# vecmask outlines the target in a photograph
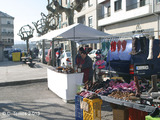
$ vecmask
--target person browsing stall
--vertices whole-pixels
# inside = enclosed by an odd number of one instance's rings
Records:
[[[83,50],[82,52],[81,50],[81,55],[82,59],[79,66],[84,74],[83,81],[83,82],[85,85],[86,89],[88,89],[92,86],[93,80],[93,70],[92,66],[93,66],[92,60],[87,54],[85,50]]]
[[[85,51],[83,47],[80,47],[78,51],[78,55],[77,53],[75,60],[75,64],[77,65],[78,68],[82,59],[81,54],[82,51]]]

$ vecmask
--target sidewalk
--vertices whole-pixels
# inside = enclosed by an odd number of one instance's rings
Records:
[[[47,79],[47,69],[48,65],[38,62],[36,62],[35,67],[32,68],[20,61],[21,62],[17,62],[9,61],[6,59],[3,60],[5,61],[0,62],[0,86],[4,85],[13,84],[19,84],[26,82],[31,82],[46,81]]]

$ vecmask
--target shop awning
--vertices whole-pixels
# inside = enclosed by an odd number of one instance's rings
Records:
[[[108,35],[110,34],[108,34],[103,32],[90,27],[84,25],[79,23],[77,23],[72,25],[71,25],[67,27],[61,29],[53,30],[40,37],[35,37],[30,39],[30,41],[40,41],[45,39],[46,40],[52,40],[54,38],[57,40],[71,40],[81,44],[92,43],[99,43],[101,39],[102,38],[103,38]]]

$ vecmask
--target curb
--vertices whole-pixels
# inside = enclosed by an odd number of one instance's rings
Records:
[[[39,79],[33,79],[20,81],[6,82],[0,83],[0,87],[11,86],[23,85],[28,84],[42,82],[47,82],[47,78],[43,78]]]

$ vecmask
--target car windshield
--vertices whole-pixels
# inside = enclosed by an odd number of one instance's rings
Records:
[[[71,53],[67,52],[69,53],[66,53],[67,57],[71,57]]]

